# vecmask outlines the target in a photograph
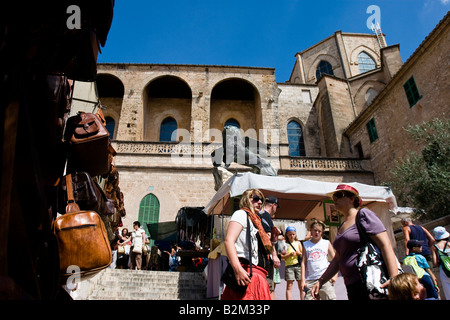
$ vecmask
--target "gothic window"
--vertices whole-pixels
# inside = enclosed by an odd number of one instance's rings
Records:
[[[105,126],[108,131],[110,135],[110,139],[113,140],[113,138],[115,127],[115,120],[111,117],[105,117],[106,123],[106,125]]]
[[[334,75],[331,64],[328,62],[324,60],[322,60],[319,64],[316,70],[316,79],[319,80],[323,74]]]
[[[360,72],[360,73],[364,73],[374,69],[376,68],[376,64],[374,60],[365,52],[361,52],[358,56],[358,64]]]
[[[365,95],[366,104],[369,105],[371,104],[378,94],[378,92],[372,88],[369,88]]]
[[[238,121],[232,118],[228,119],[225,123],[225,126],[233,126],[239,128],[240,128],[240,125]]]
[[[302,130],[302,129],[299,123],[295,121],[290,121],[287,126],[288,139],[289,147],[289,155],[292,156],[306,156],[304,141]]]
[[[172,142],[176,141],[176,136],[172,134],[177,131],[177,124],[176,120],[171,117],[167,117],[169,118],[164,119],[161,125],[160,136],[160,140],[158,141],[165,142]]]
[[[141,224],[141,225],[145,230],[148,235],[149,233],[147,224],[152,223],[158,223],[159,221],[160,202],[156,196],[152,194],[147,194],[141,201],[139,207],[139,211],[138,220]]]

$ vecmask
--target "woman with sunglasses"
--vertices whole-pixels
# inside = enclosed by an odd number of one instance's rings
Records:
[[[343,277],[349,300],[369,300],[369,296],[363,284],[358,270],[356,265],[357,255],[357,249],[361,246],[359,234],[355,222],[358,211],[360,212],[362,226],[371,239],[377,246],[380,250],[384,258],[390,279],[398,274],[397,261],[389,238],[386,229],[380,219],[372,211],[367,208],[361,208],[362,202],[357,189],[349,185],[342,184],[337,186],[336,190],[330,194],[334,202],[336,208],[343,216],[342,223],[339,228],[333,244],[335,251],[335,255],[325,272],[311,290],[312,297],[317,297],[321,286],[328,281],[339,271]],[[390,281],[388,281],[381,286],[387,287]]]
[[[257,214],[262,208],[264,201],[263,193],[257,189],[248,189],[243,194],[239,204],[240,209],[233,213],[229,223],[227,232],[224,243],[226,250],[229,264],[231,264],[237,283],[241,286],[247,286],[246,292],[236,292],[227,286],[224,291],[221,298],[223,300],[271,300],[269,285],[266,279],[267,275],[265,256],[273,251],[271,243],[261,224],[261,220]],[[247,239],[247,230],[248,226],[250,229],[251,253],[249,249],[250,245]],[[250,256],[251,254],[252,272],[252,276],[250,276]]]

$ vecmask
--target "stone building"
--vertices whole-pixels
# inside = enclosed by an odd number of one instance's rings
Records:
[[[141,223],[173,221],[179,209],[185,206],[205,206],[215,193],[211,154],[222,142],[221,132],[225,125],[238,126],[244,135],[257,139],[269,146],[267,157],[280,176],[300,176],[304,178],[333,182],[354,181],[369,184],[378,184],[386,178],[386,168],[408,150],[402,127],[438,116],[448,108],[449,94],[448,89],[449,61],[449,19],[448,14],[404,65],[400,56],[399,45],[387,45],[381,31],[374,34],[357,34],[338,32],[296,55],[296,61],[290,79],[283,83],[276,81],[274,68],[262,68],[233,66],[99,63],[97,84],[101,103],[107,107],[104,112],[117,154],[114,161],[120,172],[120,186],[125,196],[126,217],[123,222],[126,227],[138,219]],[[412,78],[419,90],[420,97],[411,108],[404,88]],[[234,164],[228,169],[232,172],[251,169],[239,164]]]
[[[414,126],[436,118],[448,118],[450,114],[450,92],[449,88],[450,68],[450,17],[449,12],[403,65],[369,106],[364,109],[359,115],[345,130],[344,135],[348,136],[351,146],[357,146],[362,158],[370,158],[376,185],[388,181],[388,170],[396,160],[404,158],[408,151],[420,152],[423,146],[419,145],[409,137],[404,129],[410,125]]]

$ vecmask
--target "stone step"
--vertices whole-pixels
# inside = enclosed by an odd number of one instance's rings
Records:
[[[206,283],[202,282],[198,282],[188,281],[179,282],[171,280],[169,281],[143,281],[139,279],[134,279],[120,280],[114,279],[108,278],[110,279],[103,279],[97,283],[107,288],[114,287],[140,287],[140,286],[149,288],[168,287],[189,288],[204,287]]]
[[[91,300],[200,300],[205,299],[206,293],[206,282],[202,273],[188,272],[172,272],[158,271],[105,269],[91,283],[91,289],[86,299]]]
[[[160,284],[150,283],[128,282],[121,282],[111,281],[107,282],[101,281],[103,282],[97,283],[96,287],[107,289],[109,290],[114,289],[127,291],[131,291],[137,289],[140,291],[147,291],[156,289],[167,290],[169,289],[174,290],[174,289],[181,290],[199,290],[206,287],[204,283],[195,283],[173,284]]]
[[[140,292],[120,293],[116,293],[112,294],[103,292],[94,292],[89,296],[88,300],[205,300],[205,294],[191,293],[193,292],[182,294],[184,293],[164,293],[154,292],[150,293],[146,292],[144,293]]]
[[[176,272],[162,272],[160,273],[157,271],[138,272],[128,271],[119,273],[115,272],[108,272],[102,275],[102,277],[112,277],[124,279],[129,278],[134,278],[154,280],[169,280],[181,281],[186,280],[190,281],[193,279],[204,279],[202,274],[190,272],[189,274]]]
[[[123,273],[125,274],[104,274],[102,278],[121,279],[125,280],[130,279],[140,279],[143,281],[192,281],[193,279],[198,280],[205,279],[201,276],[180,277],[175,274],[173,275],[163,275],[153,274],[155,273],[144,275],[146,274],[129,274]]]

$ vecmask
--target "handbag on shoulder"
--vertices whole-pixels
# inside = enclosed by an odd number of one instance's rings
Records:
[[[58,245],[60,265],[60,277],[66,278],[75,274],[68,271],[74,266],[78,269],[81,277],[95,273],[109,266],[112,261],[112,255],[111,248],[104,224],[100,217],[95,211],[85,210],[81,210],[75,201],[73,195],[71,174],[66,176],[68,201],[66,209],[66,213],[57,218],[53,224],[53,231],[57,239]]]
[[[360,211],[358,211],[355,222],[357,228],[361,239],[363,241],[364,245],[357,250],[357,267],[361,277],[362,282],[366,289],[371,300],[383,300],[388,298],[388,292],[387,288],[381,288],[381,285],[388,281],[389,275],[387,268],[382,256],[381,252],[377,246],[373,243],[365,232],[361,224],[361,220]],[[397,258],[397,265],[399,273],[403,273],[400,263]]]

